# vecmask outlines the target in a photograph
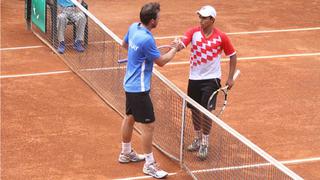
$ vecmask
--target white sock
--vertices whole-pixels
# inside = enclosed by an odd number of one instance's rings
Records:
[[[122,152],[121,153],[125,154],[129,154],[130,153],[132,149],[131,146],[131,142],[127,143],[123,143],[122,141]]]
[[[202,145],[209,145],[208,140],[209,139],[209,135],[202,134]]]
[[[196,139],[201,139],[201,134],[202,136],[201,130],[197,130],[196,129],[195,134]]]
[[[148,154],[145,154],[145,164],[148,165],[153,163],[154,161],[155,163],[154,157],[152,152]]]

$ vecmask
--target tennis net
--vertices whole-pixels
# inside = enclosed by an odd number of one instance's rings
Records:
[[[243,179],[303,179],[297,175],[229,126],[220,119],[219,119],[191,99],[154,68],[154,73],[152,79],[151,97],[153,101],[155,111],[156,121],[154,136],[154,145],[171,158],[179,162],[182,168],[187,171],[190,176],[195,179],[232,179],[236,178]],[[69,23],[65,32],[65,53],[59,54],[57,50],[59,43],[57,39],[57,14],[59,11],[56,0],[47,0],[47,25],[46,32],[42,32],[33,25],[31,29],[41,40],[54,50],[73,71],[77,74],[109,105],[122,116],[124,116],[125,104],[125,99],[122,84],[126,69],[125,64],[118,64],[116,60],[126,58],[126,52],[121,46],[121,40],[92,14],[88,10],[88,6],[82,6],[77,1],[72,0],[77,7],[73,10],[79,11],[85,15],[86,19],[86,25],[83,43],[85,50],[80,53],[74,49],[73,44],[76,37],[76,30],[73,23]],[[194,133],[192,121],[192,113],[191,109],[196,110],[198,119],[209,119],[212,123],[212,127],[209,144],[209,149],[207,159],[200,161],[195,152],[187,152],[187,146],[192,143]],[[141,128],[137,124],[136,128],[139,132]]]

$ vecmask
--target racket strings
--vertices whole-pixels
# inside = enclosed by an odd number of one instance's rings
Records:
[[[212,113],[216,115],[217,116],[221,115],[222,111],[223,112],[227,102],[226,100],[227,92],[226,90],[221,90],[217,92],[213,97],[210,103],[211,109],[210,109]]]

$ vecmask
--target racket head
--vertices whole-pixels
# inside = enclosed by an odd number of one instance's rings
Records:
[[[214,92],[209,98],[207,106],[207,109],[213,113],[214,115],[219,116],[222,114],[226,107],[227,103],[227,99],[228,91],[227,87],[223,87]]]
[[[120,64],[125,63],[129,60],[126,58],[124,59],[119,59],[118,62]]]
[[[158,49],[159,50],[161,55],[163,55],[169,52],[172,48],[170,45],[161,45],[163,46],[159,46]],[[119,64],[126,63],[127,63],[128,59],[129,58],[124,58],[126,59],[119,59],[118,62]]]
[[[158,49],[159,50],[161,55],[163,55],[169,52],[172,48],[170,45],[161,45],[163,46],[159,46]]]

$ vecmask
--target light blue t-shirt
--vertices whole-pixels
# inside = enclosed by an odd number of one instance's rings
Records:
[[[124,88],[126,92],[144,92],[150,90],[150,84],[152,73],[154,61],[161,56],[159,50],[157,49],[155,41],[150,31],[144,27],[139,23],[135,23],[130,26],[128,31],[123,40],[128,44],[128,56],[127,69],[124,80]]]
[[[63,7],[67,7],[72,6],[74,5],[72,1],[70,0],[59,0],[57,1],[58,5],[59,5]]]

